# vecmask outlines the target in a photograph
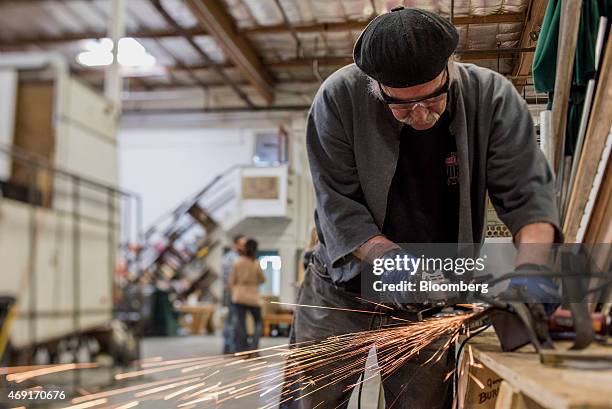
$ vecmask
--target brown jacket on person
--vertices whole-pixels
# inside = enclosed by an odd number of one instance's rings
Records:
[[[233,303],[251,306],[260,306],[259,293],[259,285],[266,281],[265,277],[262,271],[258,260],[253,260],[245,256],[240,256],[234,263],[229,279],[229,286]]]

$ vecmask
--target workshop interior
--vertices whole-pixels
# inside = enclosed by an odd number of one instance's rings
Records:
[[[611,0],[0,0],[0,408],[25,408],[436,409],[612,409],[612,43],[610,39]]]

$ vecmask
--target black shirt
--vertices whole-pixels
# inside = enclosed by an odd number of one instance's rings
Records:
[[[396,170],[388,193],[387,208],[382,234],[396,243],[456,243],[458,239],[459,205],[458,167],[456,160],[456,143],[449,130],[449,116],[446,111],[432,128],[424,131],[418,131],[407,125],[404,126],[401,135],[400,150]]]

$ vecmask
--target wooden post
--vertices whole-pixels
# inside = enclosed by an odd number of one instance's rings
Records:
[[[612,243],[612,160],[608,159],[608,162],[602,182],[585,235],[584,242],[589,244],[604,243]]]
[[[561,178],[562,166],[562,159],[564,155],[565,136],[567,117],[567,111],[571,86],[578,32],[581,12],[582,0],[563,0],[562,6],[557,57],[557,63],[555,81],[554,98],[552,110],[552,141],[554,145],[555,156],[554,161],[554,171],[558,178]]]
[[[521,48],[534,47],[537,41],[532,38],[531,33],[536,32],[542,24],[547,6],[549,0],[530,0],[528,14],[525,19],[524,25],[518,47]],[[519,53],[516,57],[512,72],[512,77],[515,78],[525,76],[529,76],[533,63],[534,53]],[[523,91],[524,85],[517,85],[517,91],[521,94]]]
[[[566,243],[576,242],[578,232],[588,199],[592,189],[598,167],[601,160],[607,138],[612,126],[612,41],[608,41],[599,75],[599,80],[596,86],[595,95],[582,151],[578,166],[573,190],[570,195],[566,214],[563,225],[563,229]]]

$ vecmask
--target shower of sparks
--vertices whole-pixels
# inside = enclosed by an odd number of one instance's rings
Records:
[[[22,372],[14,373],[7,375],[6,380],[10,382],[13,381],[17,383],[20,383],[29,379],[50,374],[62,372],[71,371],[77,369],[81,369],[94,368],[98,366],[97,364],[93,363],[86,363],[84,364],[74,364],[52,365],[36,369],[26,371]]]
[[[97,399],[99,400],[95,400],[80,404],[70,406],[65,408],[66,409],[83,409],[90,408],[102,405],[108,402],[108,400],[106,399]]]
[[[270,304],[275,304],[289,306],[293,306],[303,308],[315,308],[320,309],[335,310],[349,312],[363,313],[367,314],[378,315],[383,315],[385,313],[366,310],[351,309],[345,308],[331,307],[312,305],[300,304],[286,303],[271,301]]]
[[[139,405],[139,402],[137,401],[133,401],[126,404],[123,404],[112,409],[129,409]]]
[[[361,298],[362,297],[355,297],[355,299],[369,303],[385,309],[392,310],[393,310],[393,308],[383,304],[377,303],[373,301]],[[323,403],[322,401],[321,403]]]
[[[51,367],[51,365],[33,365],[31,366],[21,366],[5,367],[1,367],[0,370],[0,375],[6,375],[14,373],[23,372],[38,369],[44,368]]]
[[[361,380],[350,384],[345,390],[350,390],[379,375],[383,380],[407,362],[426,350],[431,354],[425,365],[439,360],[457,339],[461,330],[474,313],[467,313],[429,319],[417,322],[403,322],[373,330],[332,336],[322,340],[270,347],[235,354],[163,361],[159,358],[139,360],[135,370],[115,375],[116,380],[132,380],[152,375],[162,374],[165,378],[74,397],[67,408],[94,408],[102,405],[106,408],[125,409],[137,406],[144,401],[161,400],[168,402],[167,406],[185,408],[218,406],[224,402],[252,396],[261,402],[258,409],[270,409],[285,401],[302,399],[333,385],[355,379],[365,370],[367,375]],[[39,367],[7,375],[7,381],[20,382],[41,376],[70,370],[92,368],[95,364],[68,364],[49,367]],[[371,348],[376,350],[377,362],[373,364],[366,363]],[[373,313],[368,311],[346,309],[347,311]],[[316,308],[308,304],[299,306]]]

